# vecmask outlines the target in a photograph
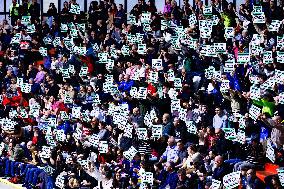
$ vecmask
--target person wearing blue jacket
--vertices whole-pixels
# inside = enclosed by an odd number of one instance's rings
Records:
[[[158,188],[161,189],[168,188],[168,185],[170,189],[176,189],[177,184],[178,180],[178,175],[176,171],[174,171],[174,163],[172,162],[167,162],[166,164],[166,168],[167,174],[166,181]]]
[[[122,92],[128,91],[128,93],[131,89],[133,85],[134,87],[134,81],[129,79],[131,78],[130,77],[127,73],[124,77],[124,81],[120,82],[119,86],[118,84],[118,90],[120,91],[124,91]]]
[[[73,130],[71,126],[69,121],[64,121],[60,123],[57,128],[59,130],[63,130],[65,135],[67,135],[69,133],[73,132]]]
[[[164,125],[162,135],[165,136],[173,136],[174,132],[174,127],[173,123],[170,119],[170,115],[167,113],[166,112],[163,116],[163,127]]]

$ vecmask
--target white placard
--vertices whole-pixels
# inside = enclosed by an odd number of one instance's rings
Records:
[[[275,161],[275,154],[273,146],[272,148],[271,140],[268,140],[267,142],[266,153],[266,157],[274,163]]]
[[[234,32],[234,28],[232,27],[226,27],[225,30],[225,38],[228,38],[226,39],[230,38],[234,38],[235,33]]]
[[[152,128],[152,138],[160,138],[162,135],[163,130],[163,126],[161,125],[153,125]]]
[[[81,107],[73,107],[72,110],[72,116],[73,118],[77,118],[80,119],[81,115]]]
[[[188,132],[193,134],[197,134],[197,128],[195,122],[190,120],[191,121],[187,121],[186,123],[187,129]]]
[[[238,172],[234,172],[226,175],[223,177],[223,184],[226,189],[232,189],[238,186],[239,185],[239,181],[241,172],[239,170]]]
[[[127,151],[123,152],[123,154],[125,157],[127,159],[131,161],[138,151],[134,148],[136,147],[131,146]]]
[[[147,133],[147,129],[145,128],[138,128],[137,131],[138,139],[143,140],[147,140],[148,138]]]
[[[211,189],[220,189],[221,185],[221,181],[214,179],[212,179],[212,184],[210,188]]]
[[[282,187],[284,187],[284,168],[282,167],[277,169],[279,179]]]
[[[139,87],[138,93],[137,94],[137,98],[140,99],[146,99],[147,95],[147,88],[143,87]]]
[[[252,119],[256,120],[258,116],[261,112],[261,109],[258,107],[254,105],[252,105],[249,110],[249,114]]]
[[[143,172],[141,176],[141,183],[146,183],[152,185],[153,185],[153,173],[151,172]]]
[[[40,157],[45,158],[50,158],[51,156],[51,148],[47,146],[42,146],[42,150],[40,154]]]
[[[228,92],[229,88],[230,90],[230,84],[229,86],[230,82],[229,80],[222,80],[222,81],[220,89],[221,92]]]
[[[98,148],[100,153],[107,153],[108,151],[108,142],[106,141],[100,141],[99,144],[99,148]]]
[[[152,59],[152,67],[156,69],[158,70],[156,71],[159,71],[163,69],[162,63],[162,59]]]

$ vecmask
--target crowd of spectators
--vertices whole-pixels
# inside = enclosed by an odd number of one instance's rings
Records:
[[[65,1],[61,11],[51,2],[46,15],[40,15],[40,6],[37,0],[23,0],[21,4],[13,0],[9,10],[9,22],[5,19],[0,26],[0,155],[0,176],[28,188],[52,189],[57,188],[71,189],[116,188],[136,189],[140,188],[201,189],[231,188],[246,189],[281,189],[284,185],[283,172],[268,177],[263,180],[257,177],[256,172],[264,169],[265,163],[273,163],[280,167],[284,166],[284,63],[284,1],[268,0],[258,1],[246,0],[238,7],[224,0],[211,0],[207,6],[204,1],[196,0],[192,3],[185,0],[180,7],[175,0],[166,0],[163,11],[159,12],[156,7],[154,1],[139,0],[132,10],[125,12],[123,4],[116,4],[113,0],[95,1],[91,2],[87,12],[82,12],[76,0]]]

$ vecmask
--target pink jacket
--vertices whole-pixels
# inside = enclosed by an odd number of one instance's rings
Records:
[[[238,50],[238,47],[233,47],[233,51],[236,61],[238,57],[239,48]]]

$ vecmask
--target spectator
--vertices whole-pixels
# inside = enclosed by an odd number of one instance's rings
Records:
[[[249,169],[247,172],[247,180],[248,184],[247,184],[249,187],[258,189],[258,188],[260,189],[265,187],[264,183],[256,176],[256,172],[255,169]]]
[[[186,139],[188,136],[186,125],[185,126],[184,122],[177,118],[174,118],[174,136],[176,139],[180,139],[182,141],[186,141]]]
[[[178,159],[178,155],[177,146],[175,144],[175,139],[174,137],[170,137],[168,140],[168,145],[166,149],[166,150],[161,157],[159,162],[163,162],[165,160],[168,162],[172,162],[177,163]]]
[[[188,156],[186,160],[184,162],[182,168],[186,169],[188,173],[189,172],[193,172],[191,171],[189,170],[193,168],[193,164],[198,162],[201,161],[201,156],[199,152],[197,150],[196,146],[192,145],[188,147]]]
[[[163,132],[163,136],[173,136],[174,128],[172,121],[170,119],[170,115],[166,113],[166,114],[163,115],[163,128],[164,126]]]
[[[133,113],[131,117],[130,115],[130,121],[138,128],[139,128],[143,127],[143,123],[144,121],[143,117],[140,113],[139,107],[138,109],[137,107],[133,109]]]
[[[63,4],[63,7],[60,14],[60,18],[62,23],[67,23],[68,22],[70,18],[69,19],[70,14],[69,13],[69,8],[68,3],[66,0]]]
[[[32,2],[29,6],[28,12],[29,10],[29,14],[31,17],[36,19],[39,18],[40,14],[40,4],[36,1],[38,0],[32,0]]]
[[[174,170],[174,163],[172,162],[168,162],[167,161],[166,166],[167,175],[165,183],[159,187],[159,188],[163,189],[161,188],[170,187],[168,188],[173,189],[177,187],[178,176],[176,172]]]
[[[182,167],[184,161],[186,161],[186,158],[187,154],[186,149],[182,141],[178,141],[177,143],[178,151],[178,159],[179,157],[178,164],[177,163],[176,168],[178,168]]]
[[[171,4],[172,5],[170,0],[167,0],[165,6],[164,7],[164,11],[162,12],[166,15],[165,16],[169,17],[170,14],[172,10]]]
[[[161,163],[156,163],[154,166],[155,173],[154,174],[154,186],[158,186],[157,187],[161,185],[163,185],[166,180],[166,176],[167,176],[166,172]]]
[[[119,84],[118,88],[119,90],[124,92],[128,91],[129,92],[131,88],[134,84],[133,80],[130,80],[130,76],[129,75],[125,75],[124,78],[124,80]]]
[[[138,179],[134,177],[130,178],[130,187],[129,185],[128,189],[138,189],[139,187],[138,183]]]
[[[224,163],[224,160],[222,156],[216,156],[215,159],[215,164],[216,166],[214,170],[213,171],[212,178],[218,180],[222,180],[222,179],[224,176],[225,175],[231,172],[231,171],[226,163]]]
[[[42,83],[45,76],[45,73],[43,69],[44,69],[42,65],[39,65],[38,70],[38,71],[34,80],[35,83]]]
[[[19,18],[20,15],[19,10],[19,5],[16,0],[13,0],[11,5],[10,6],[9,10],[11,19],[11,25],[14,26],[16,22]]]
[[[125,12],[123,8],[123,5],[121,4],[118,5],[118,10],[115,15],[114,20],[115,18],[115,22],[114,23],[118,26],[119,26],[123,23],[125,23]]]
[[[279,147],[283,145],[283,132],[281,126],[282,128],[282,118],[279,116],[275,116],[271,119],[268,118],[263,115],[261,116],[260,116],[262,121],[264,121],[268,127],[272,127],[271,135],[272,143],[278,147]]]
[[[186,175],[186,171],[185,169],[181,169],[178,171],[178,175],[179,179],[177,185],[177,187],[175,188],[179,189],[183,189],[190,188],[190,181],[188,177]]]
[[[245,167],[257,169],[261,169],[263,168],[263,164],[262,163],[264,158],[264,154],[262,145],[260,144],[256,138],[254,138],[253,140],[252,138],[251,144],[247,144],[245,143],[242,147],[244,151],[244,154],[241,156],[245,157],[245,160],[247,161],[236,163],[235,166],[235,170],[239,170],[243,168],[241,167]]]
[[[49,8],[47,12],[48,16],[47,24],[48,24],[50,28],[54,19],[57,19],[56,15],[57,17],[57,9],[54,4],[55,3],[50,3]]]
[[[213,118],[213,126],[215,129],[226,128],[227,126],[227,117],[221,109],[222,108],[217,107],[216,109],[215,107],[215,111],[216,115]]]

